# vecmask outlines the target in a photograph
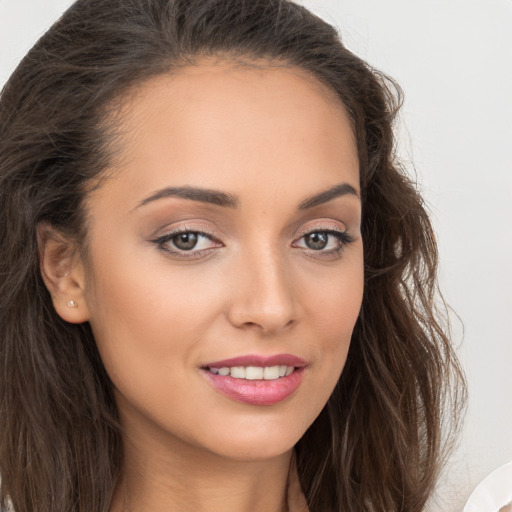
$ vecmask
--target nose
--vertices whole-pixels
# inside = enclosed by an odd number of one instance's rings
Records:
[[[232,299],[227,312],[228,319],[233,326],[244,329],[251,329],[266,335],[280,332],[297,322],[297,306],[292,285],[293,281],[289,267],[277,253],[270,251],[260,251],[247,257],[240,257],[242,261],[235,270],[234,274]]]

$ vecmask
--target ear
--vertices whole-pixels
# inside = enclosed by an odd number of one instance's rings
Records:
[[[83,323],[90,318],[85,296],[85,275],[84,266],[79,255],[75,242],[68,240],[57,230],[47,223],[40,223],[37,228],[37,234],[39,253],[40,269],[43,280],[51,295],[54,307],[58,315],[64,320],[71,323]]]

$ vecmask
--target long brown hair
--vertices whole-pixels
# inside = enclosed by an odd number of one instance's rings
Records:
[[[396,84],[345,49],[335,29],[300,6],[286,0],[78,0],[29,52],[2,91],[0,102],[0,453],[2,511],[10,501],[17,512],[107,512],[122,462],[122,437],[111,384],[100,359],[89,324],[68,325],[56,314],[39,272],[36,225],[45,221],[83,245],[86,238],[84,199],[91,182],[109,165],[116,123],[110,123],[117,101],[133,86],[160,74],[172,73],[206,55],[222,55],[247,62],[261,59],[307,70],[335,93],[350,114],[358,149],[363,203],[363,238],[365,250],[365,293],[346,365],[335,390],[324,409],[296,446],[299,477],[311,512],[421,511],[430,495],[466,396],[463,376],[447,335],[436,284],[437,251],[433,231],[420,194],[394,160],[392,124],[402,98]]]

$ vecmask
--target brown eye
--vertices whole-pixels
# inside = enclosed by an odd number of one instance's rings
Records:
[[[176,235],[172,237],[172,241],[176,248],[186,251],[191,250],[195,248],[198,242],[199,237],[197,232],[185,232]]]
[[[311,231],[303,235],[298,239],[293,242],[292,246],[306,250],[308,250],[310,255],[314,255],[318,257],[338,257],[346,246],[353,242],[353,238],[346,232],[342,231],[327,229],[329,230],[323,230]]]
[[[192,231],[186,229],[181,231],[176,231],[163,235],[151,241],[160,249],[169,255],[176,258],[189,258],[200,259],[206,256],[216,249],[220,248],[224,245],[211,235],[200,231]]]
[[[304,240],[306,245],[309,249],[316,250],[322,250],[327,246],[329,237],[328,233],[324,232],[314,232],[308,234],[304,236]]]

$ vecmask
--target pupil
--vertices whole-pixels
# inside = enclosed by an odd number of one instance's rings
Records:
[[[326,233],[316,232],[318,233],[313,233],[306,235],[305,240],[307,246],[311,249],[316,250],[320,250],[326,247],[328,240],[328,236]]]
[[[182,250],[191,250],[197,245],[198,239],[197,233],[182,233],[177,235],[172,239],[176,247]]]

